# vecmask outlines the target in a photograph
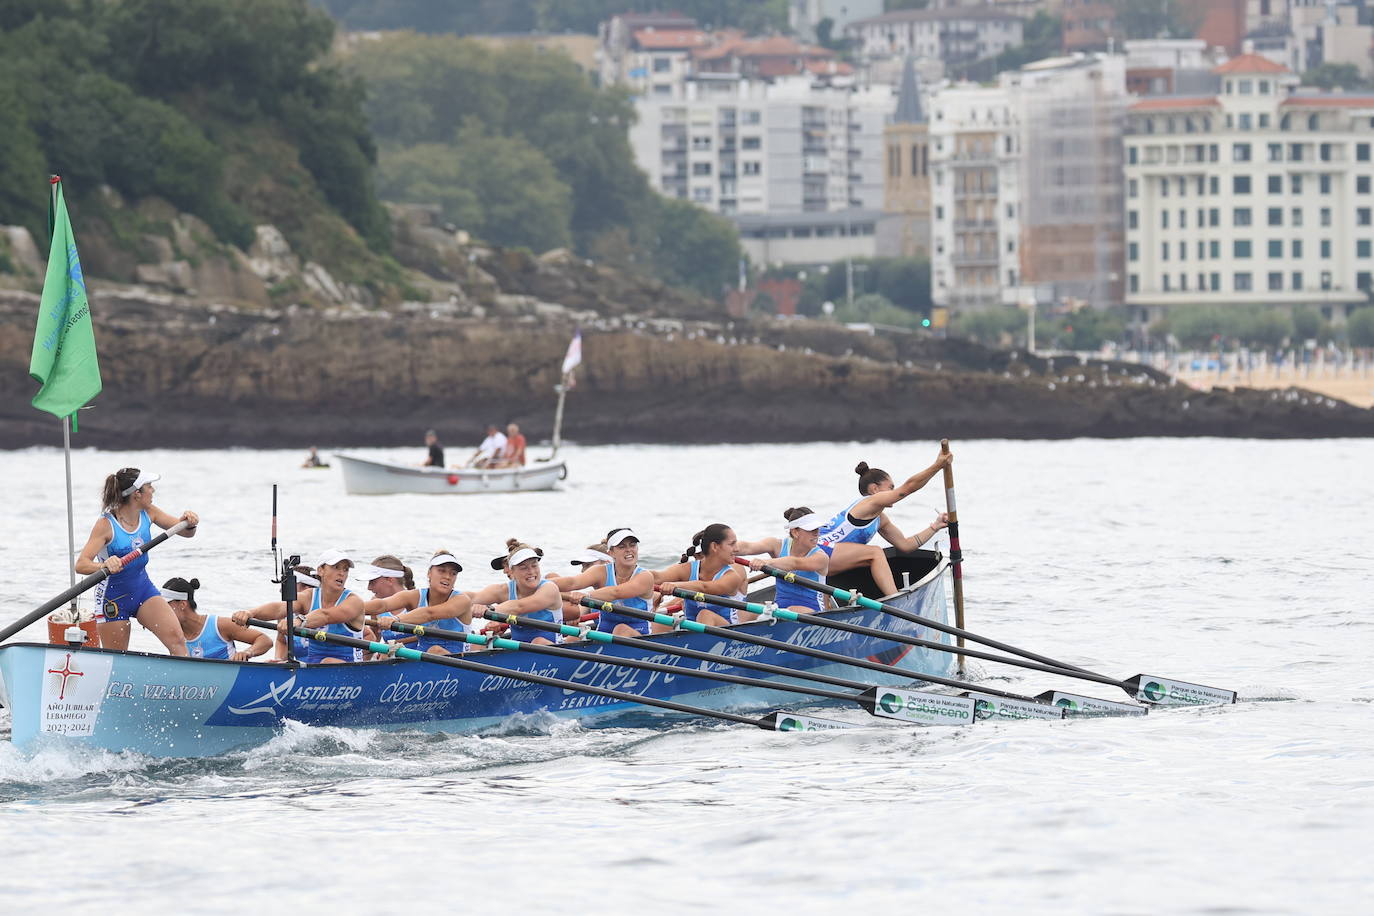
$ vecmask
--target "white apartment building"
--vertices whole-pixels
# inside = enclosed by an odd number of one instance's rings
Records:
[[[843,32],[844,27],[856,20],[868,18],[882,14],[884,6],[883,0],[788,0],[788,22],[790,30],[802,40],[815,42],[818,38],[817,29],[822,21],[830,19],[833,37],[839,37]]]
[[[795,214],[853,209],[881,210],[883,195],[883,127],[896,102],[891,86],[862,89],[813,86],[806,77],[785,78],[770,82],[747,81],[732,75],[702,75],[686,81],[675,98],[648,97],[636,100],[638,120],[628,134],[637,161],[657,190],[668,196],[686,199],[722,214]]]
[[[1127,300],[1134,322],[1150,322],[1175,305],[1308,305],[1340,323],[1374,286],[1374,96],[1298,92],[1296,74],[1258,55],[1243,55],[1215,69],[1223,87],[1217,96],[1158,98],[1139,101],[1130,107],[1125,139]]]
[[[947,65],[959,65],[994,56],[1006,49],[1022,44],[1024,22],[1021,17],[990,6],[972,6],[943,9],[901,10],[850,23],[844,30],[846,36],[858,40],[861,57],[872,60],[913,55],[919,59],[935,58]]]

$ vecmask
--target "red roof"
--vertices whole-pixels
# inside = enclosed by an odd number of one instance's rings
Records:
[[[1216,107],[1219,103],[1215,97],[1155,97],[1138,101],[1130,106],[1131,111],[1169,110],[1192,109],[1207,107]]]
[[[851,75],[854,71],[852,65],[842,61],[817,59],[805,61],[805,68],[816,75]]]
[[[1251,53],[1238,56],[1213,69],[1214,74],[1273,74],[1292,73],[1290,69],[1263,56]]]
[[[703,46],[707,43],[706,34],[699,30],[674,29],[670,30],[642,29],[634,33],[635,42],[641,48],[647,50],[663,50],[686,49]]]
[[[1315,95],[1311,96],[1293,95],[1284,100],[1283,106],[1308,107],[1351,108],[1374,108],[1374,96],[1338,95]]]

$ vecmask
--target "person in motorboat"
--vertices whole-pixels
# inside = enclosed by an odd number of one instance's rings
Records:
[[[152,541],[152,525],[166,530],[183,520],[189,527],[179,532],[182,537],[194,537],[198,523],[198,514],[188,510],[175,517],[154,505],[154,484],[161,476],[136,468],[124,468],[107,477],[102,488],[102,511],[75,562],[75,572],[88,576],[103,568],[110,575],[98,588],[95,601],[100,641],[103,647],[120,651],[128,649],[132,618],[153,633],[173,656],[187,656],[185,640],[175,614],[146,573],[147,556],[141,555],[126,565],[120,558]]]
[[[792,507],[784,512],[786,535],[782,537],[768,537],[750,542],[738,542],[736,553],[742,555],[768,554],[772,559],[754,558],[749,561],[750,568],[759,572],[765,565],[816,582],[825,583],[830,557],[817,543],[819,530],[824,524],[824,519],[807,507]],[[800,612],[815,612],[823,609],[821,593],[778,577],[776,581],[774,604]]]
[[[821,529],[818,544],[830,554],[829,575],[867,565],[881,596],[888,596],[897,592],[892,572],[882,548],[869,542],[878,534],[903,553],[914,551],[948,524],[947,513],[938,513],[933,523],[914,535],[906,536],[886,514],[887,510],[921,488],[952,462],[953,452],[942,452],[929,467],[913,475],[897,487],[887,472],[860,462],[856,467],[860,497],[831,518]]]
[[[488,467],[523,467],[526,462],[526,438],[521,433],[518,425],[512,422],[506,427],[505,442],[499,456],[489,463]]]
[[[603,545],[612,562],[589,564],[578,576],[557,578],[553,580],[561,592],[568,593],[591,588],[589,597],[619,603],[645,611],[649,609],[654,593],[654,572],[639,565],[639,538],[630,528],[618,528],[609,532]],[[604,610],[600,612],[596,629],[630,637],[650,634],[650,622]]]
[[[463,567],[447,549],[439,549],[430,559],[428,574],[428,586],[400,591],[384,599],[375,599],[365,602],[367,613],[378,616],[378,625],[384,627],[391,620],[414,625],[432,625],[437,629],[464,632],[470,631],[472,607],[469,596],[455,589],[456,579]],[[454,654],[466,651],[466,643],[460,640],[444,639],[424,635],[416,638],[414,650],[439,654]],[[407,635],[397,632],[397,636]]]
[[[301,594],[303,607],[295,610],[304,615],[297,620],[297,625],[359,639],[368,639],[371,634],[366,625],[362,597],[346,587],[346,581],[353,562],[342,550],[328,549],[320,555],[316,564],[316,576],[320,585]],[[309,638],[299,659],[307,664],[361,661],[365,653],[363,649]],[[274,601],[248,611],[238,611],[233,616],[234,622],[246,626],[250,617],[278,621],[277,659],[285,658],[286,606],[284,601]]]
[[[329,464],[322,460],[318,453],[317,447],[311,446],[308,454],[302,465],[303,468],[328,468]]]
[[[266,632],[237,624],[227,617],[199,613],[195,594],[201,586],[199,580],[174,577],[163,583],[160,593],[176,615],[186,641],[189,656],[194,658],[221,659],[242,662],[267,653],[272,650],[272,640]],[[248,648],[238,649],[236,643],[244,643]]]
[[[480,618],[488,609],[501,614],[559,623],[563,620],[561,593],[553,581],[542,578],[540,567],[543,551],[513,538],[506,542],[505,568],[508,576],[507,582],[484,587],[470,595],[473,615]],[[509,639],[546,644],[558,642],[557,634],[534,627],[522,626],[518,621],[510,625]]]
[[[745,573],[734,562],[737,537],[733,529],[722,523],[714,523],[696,533],[688,550],[682,555],[679,563],[653,573],[661,597],[668,595],[676,588],[742,600],[745,593]],[[682,611],[688,619],[715,626],[728,625],[740,621],[740,612],[709,606],[686,598],[683,602]],[[666,629],[656,624],[655,631]]]
[[[467,463],[469,467],[483,468],[492,467],[499,458],[507,443],[507,439],[495,424],[488,424],[486,431],[486,436]]]
[[[421,466],[436,467],[441,468],[445,466],[444,457],[444,451],[438,440],[435,430],[430,429],[425,432],[424,441],[427,448],[427,457]]]

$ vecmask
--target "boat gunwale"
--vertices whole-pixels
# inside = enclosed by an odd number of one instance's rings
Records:
[[[358,457],[341,453],[334,453],[333,457],[341,462],[340,466],[342,471],[343,467],[342,462],[354,462],[398,476],[411,476],[425,478],[445,478],[453,474],[478,477],[484,480],[540,474],[565,467],[566,463],[561,460],[540,463],[539,467],[527,465],[509,468],[438,468],[430,466],[406,465],[378,460]]]

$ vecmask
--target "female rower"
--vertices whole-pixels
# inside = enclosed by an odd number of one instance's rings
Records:
[[[472,614],[480,616],[489,609],[498,613],[557,623],[562,623],[562,599],[558,588],[553,581],[541,579],[540,562],[544,552],[512,538],[506,542],[505,568],[508,578],[507,582],[488,586],[471,594]],[[554,632],[515,623],[511,623],[509,639],[545,644],[557,643],[558,637]]]
[[[462,570],[461,564],[448,550],[440,549],[433,556],[429,564],[428,587],[401,591],[385,599],[374,599],[364,603],[369,614],[388,615],[380,617],[379,624],[383,626],[391,619],[402,623],[416,625],[432,624],[435,628],[461,632],[471,631],[471,598],[454,588],[457,576]],[[464,652],[467,644],[460,640],[441,639],[426,635],[418,637],[413,649],[438,654],[452,654]],[[398,632],[397,637],[410,635]]]
[[[200,586],[199,580],[174,577],[164,583],[160,592],[176,615],[184,636],[190,657],[212,659],[225,659],[242,662],[269,652],[272,648],[272,640],[265,632],[236,624],[230,618],[198,613],[195,594]],[[249,644],[247,649],[235,649],[236,642]]]
[[[358,567],[354,576],[364,580],[373,597],[372,601],[365,601],[365,607],[371,608],[375,601],[389,599],[398,594],[416,588],[412,570],[394,555],[382,555],[377,557],[369,564]],[[387,630],[379,633],[379,638],[384,641],[410,645],[416,642],[417,637]]]
[[[365,614],[361,597],[346,587],[346,580],[353,563],[346,554],[338,550],[325,550],[316,563],[316,576],[320,585],[300,595],[305,608],[295,609],[303,614],[298,625],[357,639],[366,638]],[[300,660],[307,664],[362,661],[364,649],[308,638]],[[246,625],[250,616],[265,620],[279,620],[278,658],[284,657],[284,639],[286,635],[286,602],[276,601],[262,605],[250,611],[239,611],[232,616],[235,623]]]
[[[654,592],[654,573],[638,565],[639,539],[631,529],[621,528],[610,531],[604,544],[612,562],[590,565],[578,576],[553,579],[562,593],[591,588],[590,597],[619,603],[648,612]],[[597,629],[631,637],[650,634],[650,621],[602,610],[599,615]]]
[[[889,596],[898,590],[882,547],[868,543],[878,533],[901,552],[912,552],[947,525],[947,514],[939,513],[932,524],[909,538],[887,517],[886,510],[921,488],[952,461],[952,452],[942,452],[929,467],[910,477],[899,486],[895,486],[890,475],[863,462],[856,466],[855,473],[859,475],[858,487],[861,496],[827,522],[820,532],[818,544],[830,554],[829,573],[832,575],[867,564],[880,595]]]
[[[591,568],[606,565],[614,562],[604,541],[589,546],[569,562],[573,565],[579,567],[579,575],[587,573]],[[586,611],[579,600],[586,595],[586,591],[566,590],[562,592],[563,604],[563,621],[569,625],[577,625]],[[575,576],[561,577],[556,573],[547,573],[546,578],[553,580],[577,578]]]
[[[737,539],[733,530],[725,524],[715,523],[696,533],[688,550],[683,554],[679,563],[653,574],[662,595],[671,595],[673,588],[740,599],[744,598],[745,574],[734,562]],[[729,625],[740,620],[738,612],[721,608],[715,609],[686,598],[682,608],[688,619],[715,626]]]
[[[750,567],[757,571],[769,566],[815,582],[824,583],[830,559],[825,550],[818,546],[818,532],[825,521],[808,507],[794,507],[784,512],[787,534],[786,538],[771,537],[752,542],[739,542],[735,552],[746,555],[767,553],[776,559],[768,560],[758,558],[750,560]],[[800,612],[814,612],[822,610],[822,594],[816,590],[789,582],[780,577],[776,579],[775,605]]]
[[[147,557],[143,554],[125,565],[120,557],[147,544],[152,538],[152,524],[167,530],[182,520],[189,524],[180,536],[193,538],[199,517],[188,509],[176,518],[153,504],[154,482],[160,479],[159,475],[134,468],[124,468],[106,478],[102,491],[103,514],[96,522],[75,563],[76,573],[89,575],[103,568],[110,574],[97,593],[97,607],[103,615],[98,626],[101,645],[108,649],[127,650],[130,636],[130,620],[136,618],[161,641],[172,656],[187,656],[186,643],[176,616],[146,573]]]

